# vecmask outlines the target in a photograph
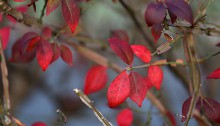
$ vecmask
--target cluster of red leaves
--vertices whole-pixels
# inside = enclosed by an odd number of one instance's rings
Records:
[[[110,107],[114,107],[119,105],[125,101],[128,97],[133,101],[140,107],[141,107],[143,101],[146,96],[147,90],[153,86],[154,86],[158,89],[160,89],[162,83],[163,77],[163,72],[160,67],[156,66],[150,66],[147,71],[148,77],[144,77],[139,74],[139,73],[131,71],[128,75],[126,71],[122,71],[111,83],[108,89],[107,95],[108,101],[108,103]],[[121,39],[117,38],[110,38],[109,40],[110,46],[115,53],[120,57],[122,61],[131,66],[133,62],[134,56],[135,55],[143,61],[143,62],[148,63],[151,61],[151,53],[145,46],[141,45],[131,45],[127,42]]]
[[[141,107],[143,101],[146,96],[147,90],[151,88],[153,86],[157,88],[159,90],[161,86],[163,78],[163,73],[162,69],[158,66],[149,66],[147,73],[148,75],[147,77],[141,76],[139,73],[132,71],[128,74],[125,70],[120,73],[111,83],[108,89],[107,96],[108,100],[108,104],[110,107],[114,107],[119,105],[125,101],[128,97],[133,101],[140,107]],[[128,36],[123,31],[117,30],[112,32],[112,36],[114,36],[114,38],[109,39],[110,46],[113,50],[121,59],[123,61],[127,64],[131,66],[135,55],[139,58],[144,62],[146,63],[150,63],[152,56],[151,58],[151,53],[145,46],[141,45],[131,45],[126,41],[124,40],[129,40]],[[107,80],[107,68],[103,66],[98,65],[96,66],[91,67],[87,73],[85,80],[84,89],[85,94],[89,94],[97,92],[104,88],[106,84]]]
[[[151,2],[147,7],[146,11],[145,12],[145,19],[148,26],[151,27],[151,31],[155,41],[156,43],[159,38],[160,38],[163,28],[164,19],[166,19],[166,21],[173,23],[176,22],[177,17],[182,19],[188,22],[192,25],[193,25],[193,15],[191,7],[183,0],[165,0],[163,1]],[[167,20],[166,14],[167,11],[170,18],[168,19]]]
[[[74,32],[78,24],[80,16],[80,10],[77,4],[77,2],[87,2],[90,0],[49,0],[47,1],[46,10],[46,14],[47,16],[56,9],[57,9],[60,4],[62,4],[62,13],[64,18],[66,22],[69,26],[72,32]],[[36,2],[39,0],[31,0],[31,2],[27,5],[28,7],[33,6],[33,7],[36,12]],[[23,2],[27,0],[25,0],[13,0],[16,2]]]
[[[202,110],[208,119],[216,122],[216,123],[220,124],[220,103],[214,100],[215,99],[208,98],[204,97],[206,98],[199,97],[196,103],[196,110],[200,111]],[[186,120],[188,111],[189,111],[189,109],[192,97],[190,97],[183,103],[182,110],[182,122]]]
[[[50,28],[46,27],[45,27],[42,32],[43,33],[42,36],[38,35],[38,34],[33,32],[29,32],[24,35],[19,39],[15,42],[12,48],[12,56],[10,60],[12,62],[22,63],[29,62],[34,59],[35,55],[37,58],[38,64],[40,65],[43,71],[45,71],[51,63],[58,59],[60,55],[62,59],[62,60],[66,62],[67,64],[72,65],[72,55],[71,51],[66,45],[54,43],[50,43],[47,39],[51,38],[52,32]]]

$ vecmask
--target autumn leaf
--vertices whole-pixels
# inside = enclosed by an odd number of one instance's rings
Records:
[[[78,24],[80,15],[80,11],[75,1],[76,0],[62,0],[62,13],[64,18],[66,22],[69,26],[70,27],[72,32],[74,32]]]
[[[155,88],[156,86],[156,89],[160,90],[163,79],[163,73],[162,69],[158,66],[150,66],[149,65],[148,70],[147,74],[148,72],[148,77],[151,83]]]
[[[61,51],[60,46],[56,43],[52,43],[51,45],[53,52],[53,59],[52,57],[51,63],[52,63],[57,60],[60,56],[61,55]]]
[[[208,75],[207,79],[219,79],[220,77],[220,68],[217,68],[217,69],[212,72],[212,73]]]
[[[152,25],[151,32],[154,38],[154,42],[156,43],[160,37],[162,33],[163,27],[160,23],[158,24],[156,24]]]
[[[171,124],[171,126],[176,126],[176,122],[175,119],[174,114],[170,113],[172,112],[167,111],[166,114],[166,115],[168,118]]]
[[[124,109],[117,115],[117,122],[118,126],[131,126],[131,125],[133,121],[133,115],[132,111],[128,108]]]
[[[158,24],[162,22],[165,17],[166,13],[166,11],[165,7],[162,2],[151,2],[148,6],[145,12],[145,20],[147,24],[149,27],[153,25],[154,24]]]
[[[49,0],[47,1],[46,10],[46,16],[47,16],[57,8],[58,8],[58,7],[60,4],[61,0]]]
[[[208,98],[204,98],[203,101],[203,106],[206,117],[209,117],[207,118],[218,123],[219,125],[220,123],[220,112],[219,114],[220,110],[220,103],[214,100],[215,99]]]
[[[44,27],[42,31],[42,37],[45,39],[47,39],[51,38],[52,34],[52,30],[48,27]]]
[[[37,44],[36,56],[37,58],[38,63],[41,67],[44,72],[48,67],[51,62],[51,61],[53,57],[53,52],[50,44],[47,40],[41,39]]]
[[[170,17],[172,23],[176,23],[175,22],[177,19],[177,17],[173,12],[168,9],[168,13]]]
[[[37,51],[33,50],[32,50],[28,52],[26,50],[28,43],[34,38],[38,36],[39,35],[33,32],[29,32],[25,34],[13,44],[12,51],[12,57],[10,59],[11,62],[21,63],[25,63],[30,61],[34,59],[35,55],[35,52]]]
[[[192,97],[191,96],[185,100],[182,106],[182,118],[181,122],[184,122],[186,120],[189,109],[191,102]],[[196,108],[199,112],[201,109],[201,98],[199,97],[196,103]]]
[[[40,36],[35,36],[37,37],[34,37],[31,39],[30,40],[27,44],[26,52],[30,52],[34,50],[35,51],[36,50],[37,42],[39,42],[41,38]]]
[[[187,3],[183,0],[166,0],[165,3],[168,8],[169,13],[173,16],[172,17],[174,22],[175,18],[172,14],[174,14],[178,17],[184,20],[185,20],[190,23],[193,24],[193,13],[191,8],[188,3]]]
[[[130,93],[130,83],[129,78],[126,72],[127,71],[124,71],[120,73],[111,83],[108,89],[107,94],[108,103],[109,107],[115,107],[119,105],[124,102],[129,95]]]
[[[73,64],[72,53],[70,49],[68,49],[70,48],[64,45],[62,45],[60,46],[61,50],[61,56],[62,60],[68,64],[68,65],[72,66]]]
[[[132,72],[129,74],[130,86],[130,91],[129,98],[133,101],[140,107],[142,106],[142,103],[144,99],[146,96],[147,90],[149,89],[150,85],[151,85],[149,81],[145,81],[147,80],[138,73],[136,72]]]
[[[0,37],[3,50],[5,50],[8,44],[9,39],[10,35],[10,28],[8,27],[4,27],[0,29]]]
[[[107,82],[107,68],[103,66],[99,65],[91,67],[87,73],[85,80],[85,86],[84,90],[85,94],[89,94],[97,92],[104,88]]]
[[[133,51],[134,54],[143,61],[143,62],[148,63],[150,62],[152,57],[151,58],[151,53],[145,46],[141,45],[131,45],[131,47]]]
[[[43,122],[36,122],[31,125],[32,126],[48,126]]]
[[[108,40],[110,44],[110,46],[115,53],[126,63],[130,65],[132,64],[134,57],[133,51],[132,50],[129,44],[126,42],[117,38],[112,38],[108,39]]]
[[[129,42],[129,37],[127,33],[125,31],[121,30],[112,30],[111,33],[111,38],[117,38],[124,41]]]

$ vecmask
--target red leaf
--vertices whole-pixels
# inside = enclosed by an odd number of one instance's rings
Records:
[[[148,63],[151,61],[151,53],[145,46],[141,45],[131,45],[131,47],[135,55],[143,61],[143,62]]]
[[[207,79],[219,79],[220,77],[220,68],[217,68],[217,69],[212,72],[212,73],[208,75]]]
[[[60,49],[61,47],[61,56],[62,60],[71,66],[73,65],[72,53],[70,49],[66,46],[65,45],[61,45]]]
[[[12,48],[12,58],[9,60],[12,62],[16,62],[23,63],[28,62],[34,59],[35,54],[35,50],[34,50],[30,52],[26,52],[26,49],[27,45],[30,41],[32,39],[37,36],[39,36],[35,33],[33,32],[29,32],[27,33],[20,38],[20,39],[15,42]]]
[[[52,34],[52,30],[48,27],[44,27],[42,33],[42,37],[43,35],[44,39],[48,39],[51,38]]]
[[[156,86],[156,89],[160,90],[163,79],[163,73],[162,69],[158,66],[149,66],[148,69],[148,77],[151,83],[155,88]]]
[[[80,15],[80,11],[75,1],[76,0],[62,0],[62,13],[66,22],[69,26],[70,27],[72,32],[74,32],[78,24]]]
[[[132,111],[128,108],[124,109],[117,115],[117,120],[118,126],[130,126],[132,124],[133,120],[133,115]]]
[[[130,93],[130,85],[129,78],[126,72],[127,71],[124,71],[118,75],[111,83],[108,89],[107,94],[108,103],[109,107],[115,107],[119,105],[124,102],[129,95]]]
[[[41,122],[36,122],[31,125],[33,126],[47,126],[45,123]]]
[[[133,51],[132,50],[129,44],[125,41],[121,40],[117,38],[112,38],[108,39],[108,40],[110,44],[110,46],[115,53],[126,63],[130,65],[132,64],[134,57]]]
[[[174,116],[171,112],[167,111],[166,114],[166,115],[169,119],[171,124],[173,125],[171,126],[176,126],[176,122]]]
[[[53,57],[51,61],[51,63],[52,63],[59,58],[61,54],[61,50],[59,45],[56,43],[52,43],[51,45],[53,52]]]
[[[219,43],[215,45],[218,47],[220,47],[220,43]],[[1,21],[1,20],[0,19],[0,21]]]
[[[154,24],[158,24],[162,22],[165,17],[166,13],[166,11],[165,7],[162,2],[153,2],[149,4],[145,12],[145,20],[147,24],[149,27],[153,25]]]
[[[46,12],[46,16],[47,16],[57,8],[60,4],[60,0],[49,0],[47,1]]]
[[[121,30],[115,30],[111,31],[111,38],[117,38],[124,41],[129,42],[129,37],[127,33],[125,31]]]
[[[104,88],[107,82],[107,68],[99,65],[95,66],[94,66],[90,68],[86,76],[85,81],[85,86],[84,90],[85,94],[89,94],[97,92]]]
[[[174,14],[178,17],[185,20],[190,23],[193,24],[193,15],[191,7],[183,0],[166,0],[165,3],[168,8],[168,11],[172,12]]]
[[[189,109],[191,102],[192,97],[191,96],[186,100],[185,100],[182,106],[182,120],[180,121],[184,122],[186,120]],[[199,112],[201,109],[201,98],[199,97],[196,104],[196,108]]]
[[[4,27],[0,29],[0,38],[2,43],[2,47],[4,51],[5,50],[8,44],[9,39],[10,35],[10,28],[8,27]]]
[[[173,12],[168,9],[168,12],[172,23],[174,23],[176,21],[177,17]]]
[[[154,24],[151,29],[151,32],[154,38],[154,42],[156,43],[160,37],[162,33],[163,27],[161,24]]]
[[[41,67],[43,71],[45,71],[51,62],[51,61],[53,57],[53,52],[51,46],[49,42],[43,39],[41,39],[37,44],[36,56],[38,61],[38,63]]]
[[[220,123],[220,103],[214,100],[215,99],[208,98],[204,98],[203,101],[203,106],[205,114],[209,119],[218,123],[219,125]]]
[[[28,52],[35,50],[36,50],[37,42],[39,42],[41,38],[42,37],[38,36],[33,38],[28,42],[26,50]]]
[[[15,42],[12,48],[12,58],[9,60],[12,62],[16,62],[23,63],[28,62],[34,59],[35,54],[35,50],[34,50],[30,52],[26,52],[26,48],[28,43],[29,43],[31,39],[34,39],[32,38],[39,36],[36,33],[32,32],[28,32]]]
[[[129,96],[132,101],[134,101],[140,108],[142,105],[142,103],[143,101],[146,96],[147,90],[149,89],[150,85],[151,85],[149,81],[146,81],[146,79],[136,72],[132,72],[129,74],[130,86],[130,94]]]

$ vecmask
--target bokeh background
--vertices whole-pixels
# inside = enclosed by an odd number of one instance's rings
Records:
[[[9,73],[10,90],[12,105],[12,114],[28,126],[37,121],[45,122],[49,126],[103,126],[93,113],[93,111],[84,105],[77,96],[73,92],[74,87],[83,90],[85,76],[89,68],[96,63],[85,58],[79,54],[72,48],[74,65],[71,67],[66,64],[60,59],[49,66],[48,70],[43,72],[37,63],[36,59],[30,63],[20,64],[7,62]],[[87,4],[79,5],[83,10],[81,14],[79,29],[79,34],[87,35],[91,39],[82,44],[106,57],[123,68],[127,66],[107,47],[104,51],[102,46],[108,45],[107,40],[110,36],[110,31],[119,29],[127,32],[130,38],[130,43],[137,43],[145,45],[153,52],[154,50],[148,46],[150,42],[146,42],[138,31],[127,12],[119,2],[114,3],[110,0],[91,0]],[[164,79],[161,91],[156,91],[155,89],[151,89],[158,97],[172,114],[181,114],[182,104],[190,95],[183,81],[177,76],[167,66],[163,67],[164,73]],[[134,126],[141,126],[151,117],[150,126],[159,126],[166,125],[164,118],[148,99],[145,99],[141,108],[140,108],[129,99],[125,101],[133,110],[135,117]],[[200,65],[202,73],[202,91],[203,95],[214,99],[220,102],[219,84],[219,80],[206,80],[205,77],[215,69],[220,67],[220,56],[216,56]],[[88,96],[94,101],[94,104],[97,108],[113,125],[117,125],[116,120],[116,116],[123,107],[119,107],[112,109],[108,107],[107,103],[106,94],[107,88],[110,83],[117,75],[113,70],[108,69],[108,82],[106,86],[102,91]],[[220,50],[215,46],[220,40],[218,37],[212,37],[200,34],[196,36],[196,49],[199,59]],[[28,31],[40,32],[40,29],[27,27],[20,23],[12,24],[5,17],[0,26],[11,25],[13,29],[10,36],[10,42],[5,52],[6,59],[11,58],[11,49],[14,42],[21,36]],[[124,0],[133,10],[146,33],[151,37],[150,29],[146,25],[144,19],[144,11],[151,0]],[[61,6],[50,15],[43,18],[43,24],[54,27],[63,27],[65,23],[61,13]],[[220,18],[219,12],[220,10],[220,0],[213,0],[208,7],[206,19],[210,23],[219,24]],[[182,43],[178,42],[172,49],[164,54],[164,58],[170,59],[173,54],[176,58],[185,60]],[[32,8],[29,8],[27,14],[38,18],[41,14],[41,10],[44,4],[43,0],[37,1],[37,12],[35,13]],[[59,115],[55,110],[60,109],[65,113],[68,118],[66,125],[59,120]],[[199,6],[204,0],[193,0],[192,7],[195,13]],[[178,65],[175,69],[181,70],[181,74],[188,80],[187,69]],[[181,117],[175,116],[176,121],[178,126],[184,125],[181,122]],[[134,66],[144,64],[139,59],[135,58]],[[146,69],[138,69],[137,71],[143,75],[146,75]],[[166,41],[162,36],[156,46],[158,46]],[[193,126],[198,125],[193,118],[188,125]],[[26,3],[17,4],[11,3],[14,6],[26,5]],[[154,60],[160,59],[162,57],[155,57]],[[73,37],[73,42],[79,42]],[[148,114],[150,110],[150,117]]]

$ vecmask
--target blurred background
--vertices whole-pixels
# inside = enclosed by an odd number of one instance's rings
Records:
[[[103,126],[94,114],[93,111],[83,104],[73,91],[74,87],[83,90],[85,76],[89,68],[96,63],[85,58],[79,54],[72,48],[74,65],[71,67],[66,64],[60,59],[50,65],[48,69],[43,73],[36,60],[29,63],[19,64],[7,62],[9,73],[10,93],[12,109],[12,114],[28,126],[37,121],[45,122],[49,126]],[[111,0],[91,0],[85,4],[79,4],[82,10],[79,27],[79,34],[90,36],[90,40],[80,43],[81,44],[108,58],[113,62],[118,64],[122,68],[127,67],[109,48],[107,41],[112,30],[124,30],[128,35],[132,44],[136,43],[146,45],[152,52],[156,51],[151,47],[153,41],[146,42],[136,27],[134,22],[123,6],[116,0],[115,4]],[[181,66],[173,68],[181,72],[178,74],[184,77],[182,78],[176,75],[171,68],[167,66],[163,67],[164,73],[164,78],[161,90],[157,92],[155,89],[151,89],[172,114],[181,114],[183,102],[190,96],[187,86],[182,79],[188,81],[187,69]],[[138,126],[145,124],[147,120],[152,119],[149,124],[151,126],[158,126],[167,125],[165,120],[156,107],[154,107],[148,99],[145,99],[141,108],[140,108],[129,99],[125,102],[132,108],[135,118],[133,125]],[[205,80],[207,75],[220,66],[219,56],[212,58],[200,65],[202,76],[202,91],[203,95],[214,99],[220,102],[219,84],[220,80]],[[117,74],[112,70],[108,68],[108,83],[103,91],[89,95],[94,104],[97,108],[113,125],[117,125],[116,120],[116,116],[123,107],[121,106],[113,109],[108,107],[107,102],[106,94],[108,86]],[[211,37],[199,33],[196,37],[196,49],[199,59],[219,51],[219,47],[214,46],[220,41],[219,37]],[[0,27],[7,25],[13,26],[10,36],[10,41],[5,53],[7,59],[11,58],[11,49],[14,42],[20,37],[28,31],[40,32],[40,29],[31,28],[18,23],[12,25],[4,16],[4,20],[1,24]],[[146,26],[144,18],[144,11],[151,0],[123,0],[134,11],[135,15],[148,36],[152,39],[150,29]],[[213,0],[208,7],[206,22],[220,25],[220,17],[219,13],[220,9],[220,0]],[[58,28],[63,27],[65,23],[61,13],[61,7],[60,7],[48,16],[43,17],[43,24]],[[178,42],[172,49],[164,54],[163,57],[154,57],[153,61],[160,59],[182,59],[185,61],[182,43]],[[39,18],[44,4],[43,0],[37,1],[37,12],[35,13],[32,7],[28,8],[27,14]],[[60,109],[69,118],[66,124],[59,120],[60,116],[55,110]],[[206,0],[195,0],[191,3],[194,13],[200,4]],[[181,117],[174,116],[178,126],[182,126]],[[163,35],[155,46],[158,46],[166,42]],[[135,58],[134,66],[145,64],[138,59]],[[141,74],[146,76],[146,68],[136,70]],[[193,118],[188,125],[193,126],[198,125]],[[18,6],[25,5],[28,3],[15,4],[11,1],[12,6]],[[78,40],[73,38],[73,42],[79,43]],[[150,116],[147,114],[151,112]]]

